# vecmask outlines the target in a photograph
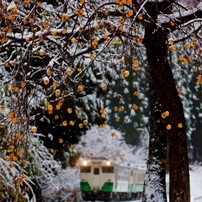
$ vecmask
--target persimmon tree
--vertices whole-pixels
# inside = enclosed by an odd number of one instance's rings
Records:
[[[34,170],[31,168],[28,173],[42,185],[43,172],[47,168],[51,176],[55,172],[55,168],[52,164],[52,155],[56,155],[64,148],[72,150],[79,138],[95,121],[102,129],[107,116],[107,109],[103,102],[104,96],[114,84],[113,78],[119,78],[120,84],[130,80],[136,80],[141,69],[147,66],[148,80],[150,87],[150,125],[151,129],[150,150],[145,186],[144,201],[162,201],[166,201],[165,192],[165,169],[167,149],[169,153],[170,187],[170,201],[189,201],[189,180],[185,121],[182,104],[176,86],[169,61],[169,51],[175,51],[178,42],[186,40],[193,40],[191,46],[194,52],[198,53],[194,60],[200,60],[201,52],[198,44],[201,39],[200,25],[201,11],[201,3],[197,8],[183,6],[176,1],[137,1],[133,0],[101,1],[82,0],[56,1],[49,3],[48,1],[20,0],[9,1],[1,0],[0,5],[1,30],[0,35],[0,56],[2,96],[1,104],[2,116],[1,122],[6,124],[2,126],[3,142],[1,156],[2,162],[9,166],[15,164],[15,168],[9,167],[8,171],[19,168],[20,173],[24,173],[22,162],[24,158],[23,151],[17,155],[18,150],[27,149],[26,158],[31,165],[34,161],[38,166],[39,171],[33,174]],[[3,193],[18,200],[18,195],[13,195],[7,190],[19,188],[17,193],[22,197],[20,186],[31,186],[24,178],[16,186],[6,184]],[[153,183],[151,179],[152,174],[155,174],[159,186],[155,186],[154,192],[148,191]],[[134,115],[139,108],[136,99],[132,99],[130,108]],[[138,94],[138,85],[130,86],[130,91],[135,92],[134,97]],[[182,56],[180,60],[185,66],[192,61]],[[164,194],[158,200],[154,199],[154,194],[158,196]],[[14,178],[20,178],[19,174],[15,172]],[[120,105],[119,110],[123,112],[124,106]],[[201,84],[201,74],[197,81]],[[174,40],[169,40],[171,34]],[[117,98],[122,97],[119,92]],[[41,156],[40,149],[44,152]],[[161,172],[156,172],[160,167]]]
[[[70,1],[66,2],[65,6],[59,1],[52,5],[45,2],[27,1],[1,1],[1,74],[2,98],[1,104],[2,116],[1,122],[6,123],[3,132],[2,160],[5,164],[10,166],[6,172],[9,173],[19,167],[19,175],[16,171],[13,175],[14,179],[21,178],[13,186],[13,178],[9,177],[3,181],[2,197],[10,199],[20,200],[24,197],[24,192],[21,187],[30,187],[30,191],[34,192],[30,185],[32,180],[36,180],[41,189],[46,181],[55,172],[58,165],[52,160],[52,154],[56,154],[68,144],[71,150],[75,148],[71,143],[76,143],[79,135],[85,130],[88,129],[91,122],[97,122],[103,129],[106,116],[106,112],[100,95],[107,90],[109,82],[104,71],[110,72],[109,77],[114,76],[113,69],[117,61],[121,64],[118,68],[122,71],[121,78],[129,77],[130,71],[123,68],[124,64],[121,54],[121,39],[118,33],[114,34],[116,27],[111,25],[112,20],[117,23],[117,19],[111,17],[107,21],[108,9],[98,7],[90,2],[79,1],[81,2]],[[123,17],[127,19],[132,16],[133,12],[127,9]],[[118,29],[121,33],[123,28],[124,19],[121,19],[118,23],[120,27]],[[117,3],[113,3],[112,11],[117,11]],[[142,40],[142,36],[137,37],[134,33],[139,44]],[[41,140],[43,140],[48,149],[43,149],[45,148]],[[30,170],[24,170],[24,164]],[[32,177],[24,178],[25,174]],[[48,168],[48,176],[44,175],[46,172]],[[9,180],[12,184],[4,183]],[[103,9],[105,13],[102,18]],[[28,165],[38,165],[31,167]],[[22,188],[28,193],[27,189]],[[95,12],[97,8],[99,12]],[[7,141],[11,143],[6,144]]]

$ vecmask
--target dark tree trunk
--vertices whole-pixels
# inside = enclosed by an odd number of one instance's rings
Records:
[[[170,115],[165,118],[165,130],[167,130],[169,157],[170,188],[170,202],[190,202],[189,172],[188,165],[187,143],[186,134],[186,128],[183,107],[180,98],[176,89],[175,81],[173,77],[171,69],[168,62],[167,53],[167,32],[159,27],[156,22],[157,16],[159,12],[165,12],[158,7],[158,3],[151,2],[146,5],[145,8],[153,20],[152,22],[145,25],[145,35],[144,44],[146,48],[149,67],[149,73],[151,77],[152,85],[153,90],[156,92],[156,96],[160,103],[162,108],[162,112],[168,111]],[[166,129],[167,124],[170,126],[169,130]]]
[[[167,148],[167,139],[164,120],[161,116],[162,116],[162,109],[160,101],[157,99],[157,95],[155,90],[153,90],[153,83],[150,76],[149,82],[150,84],[149,89],[150,87],[150,101],[149,99],[150,107],[149,113],[150,133],[150,137],[149,148],[148,161],[147,166],[148,164],[145,180],[143,196],[143,202],[165,202],[167,201],[166,196],[166,187],[165,178],[166,170]]]

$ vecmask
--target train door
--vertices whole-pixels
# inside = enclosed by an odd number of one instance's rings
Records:
[[[93,184],[92,189],[96,191],[97,190],[101,190],[101,185],[102,187],[101,182],[101,176],[100,178],[101,174],[101,171],[99,167],[93,167],[92,173],[93,171],[92,175],[93,173],[92,178],[92,186]]]

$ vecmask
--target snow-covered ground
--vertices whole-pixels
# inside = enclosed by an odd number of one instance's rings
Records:
[[[202,202],[202,166],[196,165],[192,166],[191,165],[190,175],[190,179],[191,195],[191,202]]]

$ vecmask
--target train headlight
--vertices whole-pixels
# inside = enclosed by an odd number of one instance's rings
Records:
[[[83,163],[84,167],[85,166],[88,164],[86,160],[84,160]]]
[[[108,160],[106,163],[107,166],[110,166],[111,164],[110,160],[109,162]]]

